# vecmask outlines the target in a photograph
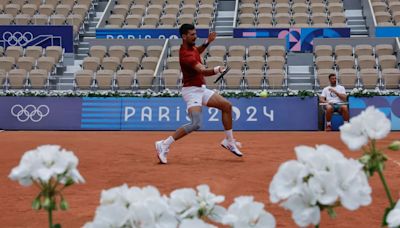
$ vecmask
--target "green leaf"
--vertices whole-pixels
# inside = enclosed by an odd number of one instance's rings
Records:
[[[384,169],[384,163],[382,162],[380,162],[377,164],[378,168],[377,166],[378,170],[380,170],[382,173]]]
[[[67,201],[63,198],[62,197],[60,204],[61,211],[62,210],[67,210],[69,207],[69,205]]]
[[[68,177],[66,183],[65,182],[65,187],[66,187],[70,186],[74,184],[74,180],[70,177]]]
[[[337,216],[335,211],[332,207],[328,207],[327,212],[328,210],[328,215],[332,218],[336,218],[336,216]]]
[[[61,225],[59,224],[55,224],[51,227],[54,228],[61,228]]]
[[[35,210],[40,210],[41,208],[41,206],[40,197],[36,197],[33,201],[32,204],[32,208]]]
[[[362,156],[359,160],[362,164],[368,164],[371,158],[372,157],[368,154],[366,154]]]
[[[51,199],[49,197],[45,197],[45,199],[43,203],[42,202],[42,207],[47,210],[51,209]]]
[[[396,140],[392,142],[388,147],[388,149],[392,150],[393,151],[399,151],[400,149],[400,141],[398,140]]]

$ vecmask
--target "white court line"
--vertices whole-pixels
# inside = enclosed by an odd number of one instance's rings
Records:
[[[400,162],[394,159],[393,159],[390,157],[386,155],[387,158],[398,166],[400,167]]]

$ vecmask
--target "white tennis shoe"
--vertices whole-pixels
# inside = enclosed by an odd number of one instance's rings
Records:
[[[161,141],[156,141],[155,144],[157,154],[158,160],[159,158],[160,163],[165,164],[167,164],[167,154],[169,151],[169,147],[163,143],[163,140],[159,140]]]
[[[234,154],[239,157],[243,156],[242,152],[238,149],[241,147],[241,143],[240,142],[236,142],[236,140],[230,141],[229,142],[226,138],[221,142],[221,146],[228,150]]]

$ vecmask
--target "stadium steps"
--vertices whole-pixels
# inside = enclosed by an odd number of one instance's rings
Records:
[[[96,37],[96,27],[98,22],[99,22],[101,14],[97,13],[95,17],[91,19],[91,20],[88,25],[89,25],[88,29],[85,32],[82,37],[78,47],[76,48],[76,52],[75,59],[78,60],[83,60],[83,58],[87,57],[89,52],[89,40],[97,38]]]
[[[362,13],[362,10],[346,10],[345,13],[347,20],[347,24],[350,29],[351,29],[350,34],[351,32],[351,37],[368,37],[368,30],[367,28],[365,19]]]
[[[288,74],[288,88],[294,90],[312,90],[313,88],[314,80],[312,75],[310,74],[312,73],[291,73],[293,74]]]
[[[235,1],[227,0],[221,0],[219,1],[218,2],[217,13],[215,25],[215,31],[217,32],[218,36],[227,37],[233,37],[233,23],[235,15],[234,6],[235,8]]]
[[[310,53],[288,53],[287,56],[287,84],[289,89],[296,90],[312,90],[314,83],[313,60],[313,55]]]

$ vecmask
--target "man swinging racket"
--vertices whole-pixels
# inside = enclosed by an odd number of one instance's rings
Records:
[[[202,118],[202,106],[214,107],[222,111],[222,121],[226,136],[222,141],[220,145],[239,157],[243,155],[239,149],[240,143],[235,140],[233,136],[232,125],[232,106],[230,102],[217,93],[205,87],[205,81],[204,77],[212,76],[227,70],[222,66],[217,66],[212,69],[207,69],[201,62],[200,54],[207,48],[209,44],[215,40],[216,36],[215,32],[210,33],[207,40],[203,45],[196,47],[195,42],[197,38],[195,27],[191,24],[183,24],[179,30],[182,40],[182,44],[180,48],[179,55],[180,64],[183,76],[183,81],[182,96],[187,105],[188,114],[191,122],[178,128],[173,135],[163,140],[155,142],[156,149],[158,158],[162,164],[166,164],[170,145],[174,142],[194,131],[198,130],[201,126]]]

